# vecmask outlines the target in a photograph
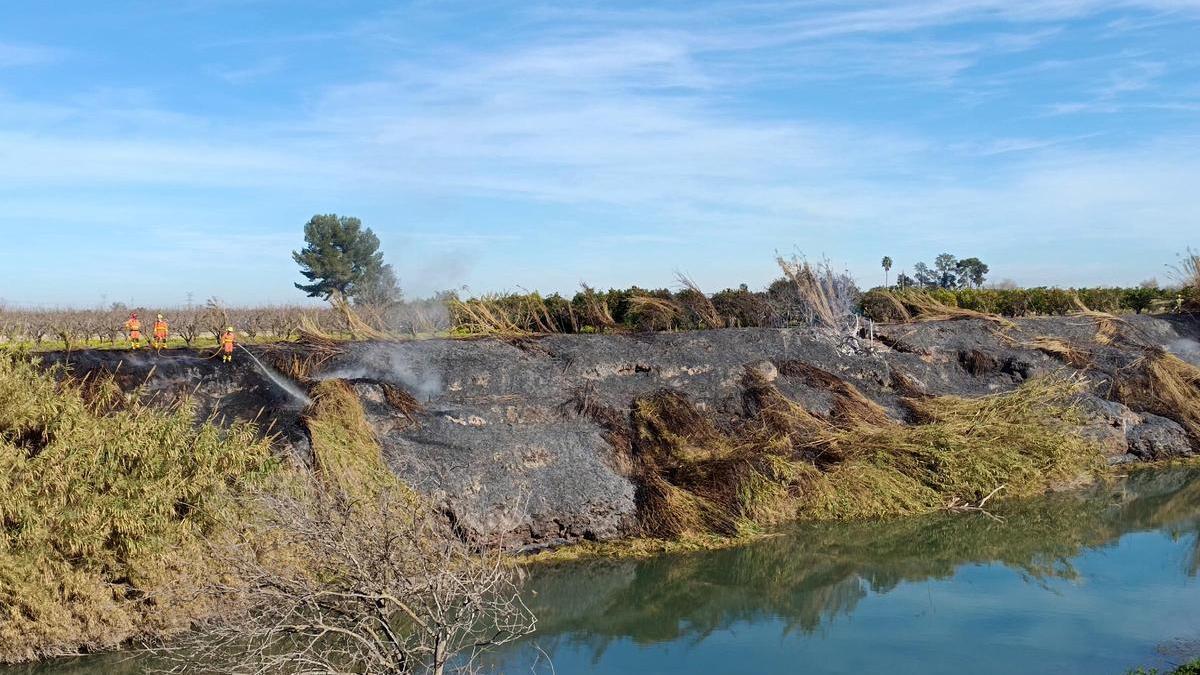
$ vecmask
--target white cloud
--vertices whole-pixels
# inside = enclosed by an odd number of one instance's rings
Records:
[[[0,68],[10,68],[43,65],[61,60],[65,54],[60,50],[42,45],[23,44],[0,41]]]
[[[1142,11],[1191,12],[1197,3],[1069,1],[1018,3],[978,0],[945,0],[931,3],[807,3],[797,16],[791,3],[766,3],[729,21],[706,22],[697,10],[592,13],[589,23],[513,40],[480,53],[442,49],[422,59],[375,65],[376,77],[318,87],[310,105],[284,117],[225,123],[176,111],[147,91],[97,90],[46,103],[5,99],[0,106],[0,177],[19,214],[22,188],[159,188],[323,194],[335,189],[392,206],[413,198],[500,199],[539,214],[568,208],[589,243],[663,250],[694,241],[726,251],[769,251],[788,244],[859,247],[869,238],[899,238],[915,249],[987,247],[999,236],[1044,244],[1068,239],[1127,240],[1134,222],[1144,238],[1178,242],[1193,230],[1198,208],[1189,186],[1200,171],[1200,140],[1176,134],[1168,144],[1148,133],[1118,142],[1100,133],[994,133],[983,127],[952,138],[916,131],[904,121],[841,123],[802,114],[768,114],[742,103],[747,91],[770,83],[776,92],[816,80],[901,82],[965,91],[961,83],[979,63],[1062,38],[1061,20],[1134,5]],[[1080,113],[1105,106],[1188,105],[1187,99],[1146,100],[1171,67],[1148,56],[1116,68],[1058,60],[969,83],[987,92],[1016,86],[1043,73],[1071,73],[1084,65],[1100,76],[1079,90],[1090,97],[1058,103],[1057,113]],[[419,231],[406,237],[418,250],[483,249],[519,235],[494,235],[471,214],[458,233]],[[219,73],[233,84],[268,78],[285,64],[282,56]],[[982,20],[1000,22],[1001,28],[952,39],[912,31]],[[88,218],[89,203],[55,209],[63,217]],[[594,223],[612,213],[624,219],[596,237]],[[556,219],[531,221],[529,231],[554,235]],[[120,221],[121,209],[104,203],[105,222]]]
[[[238,85],[244,85],[259,81],[282,70],[288,61],[284,58],[279,56],[272,56],[245,65],[234,67],[217,67],[213,69],[214,74],[221,79],[231,84]]]

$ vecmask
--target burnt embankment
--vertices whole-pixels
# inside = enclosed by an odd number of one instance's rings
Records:
[[[1111,464],[1191,455],[1200,445],[1200,385],[1195,320],[1081,315],[998,323],[984,319],[877,326],[875,341],[835,342],[807,329],[738,329],[626,335],[554,335],[532,340],[442,340],[295,345],[252,348],[260,358],[305,385],[328,379],[345,380],[357,394],[387,463],[398,476],[439,505],[471,539],[533,549],[579,540],[605,540],[638,534],[672,536],[699,530],[731,535],[747,520],[778,520],[795,513],[779,506],[815,490],[809,470],[827,473],[850,458],[846,443],[861,438],[877,445],[928,443],[930,436],[893,436],[897,431],[937,422],[947,414],[997,415],[995,408],[969,409],[948,402],[1018,391],[1027,383],[1068,376],[1079,378],[1063,433],[1077,430]],[[199,400],[201,415],[257,420],[280,437],[280,449],[309,461],[304,408],[243,357],[231,366],[183,352],[88,351],[45,356],[47,362],[69,362],[76,376],[114,372],[122,386],[166,402],[190,395]],[[1006,406],[1008,430],[991,441],[1024,443],[1011,417],[1021,404],[1040,409],[1039,399],[1026,397]],[[923,502],[896,502],[900,513],[917,509]],[[820,507],[836,516],[834,494]],[[951,427],[969,442],[973,430]],[[826,491],[845,483],[825,482]]]

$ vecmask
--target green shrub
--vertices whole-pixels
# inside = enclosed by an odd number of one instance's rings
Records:
[[[914,292],[925,293],[943,305],[1008,317],[1065,315],[1084,308],[1105,313],[1139,313],[1152,309],[1173,309],[1180,292],[1153,288],[1086,288],[1070,289],[1037,287],[1020,289],[910,289]],[[861,310],[865,316],[881,322],[894,322],[900,320],[892,304],[877,289],[863,295]]]
[[[0,353],[0,555],[0,662],[25,660],[113,647],[139,633],[172,628],[211,611],[195,583],[213,573],[200,551],[201,539],[237,517],[232,498],[242,484],[263,476],[272,466],[267,446],[251,425],[239,424],[227,429],[208,423],[196,426],[193,410],[186,405],[170,409],[148,408],[122,394],[111,382],[93,381],[82,386],[64,378],[61,369],[47,372],[29,360]]]

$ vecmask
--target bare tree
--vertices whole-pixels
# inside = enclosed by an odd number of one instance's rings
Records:
[[[219,342],[222,335],[231,322],[228,312],[221,301],[215,297],[210,297],[206,302],[203,317],[203,321],[206,328],[213,335],[213,339]]]
[[[204,627],[189,644],[156,650],[178,665],[174,672],[265,673],[269,672],[346,673],[473,672],[478,656],[490,649],[532,632],[536,621],[519,598],[514,569],[504,563],[499,550],[480,554],[465,544],[437,514],[401,488],[349,492],[312,481],[304,490],[260,497],[261,524],[233,542],[214,547],[217,559],[227,562],[236,583],[218,589],[227,600],[243,608],[236,616]]]
[[[177,311],[170,316],[172,329],[176,333],[183,339],[187,347],[192,347],[203,331],[203,324],[201,313],[190,305],[186,309]]]

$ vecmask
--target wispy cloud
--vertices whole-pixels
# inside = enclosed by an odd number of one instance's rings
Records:
[[[63,50],[47,46],[0,41],[0,68],[10,68],[42,65],[57,62],[64,58],[66,54]]]
[[[1194,227],[1195,203],[1188,186],[1200,168],[1200,142],[1185,123],[1169,129],[1148,122],[1133,130],[1086,124],[1088,113],[1133,110],[1188,112],[1200,92],[1176,85],[1191,66],[1146,40],[1111,37],[1165,30],[1159,15],[1193,23],[1200,10],[1196,2],[1071,0],[1023,3],[994,0],[937,0],[930,2],[784,2],[648,6],[619,10],[577,5],[532,6],[476,42],[424,38],[425,25],[444,26],[476,6],[430,3],[330,28],[329,35],[355,35],[354,41],[326,40],[322,50],[350,41],[353,67],[323,73],[297,89],[281,73],[305,69],[305,52],[328,35],[289,35],[258,41],[232,34],[220,68],[199,63],[195,71],[220,93],[207,99],[168,85],[74,86],[51,98],[7,94],[0,99],[0,192],[10,205],[0,224],[38,216],[76,223],[169,224],[173,207],[184,231],[205,233],[204,222],[251,221],[247,213],[329,208],[375,211],[423,284],[469,280],[481,290],[538,281],[536,266],[507,257],[486,274],[463,258],[522,255],[516,249],[559,247],[562,258],[585,261],[590,247],[624,247],[645,258],[594,263],[600,274],[617,274],[623,265],[682,265],[667,255],[685,248],[694,259],[742,260],[793,244],[852,259],[866,248],[994,250],[1013,237],[1043,244],[1027,254],[1035,258],[1065,239],[1127,242],[1134,222],[1145,242],[1178,240]],[[238,262],[288,239],[257,231],[243,234]],[[221,244],[186,238],[153,240],[159,249],[199,246],[209,254]],[[705,287],[731,283],[731,271],[714,267],[696,277]],[[574,263],[558,274],[572,284],[583,271]],[[214,112],[202,104],[224,97],[230,107]],[[127,208],[107,195],[115,193],[138,202]]]
[[[231,84],[242,85],[252,83],[279,72],[284,68],[287,62],[285,58],[278,56],[274,56],[258,60],[252,63],[235,67],[214,67],[213,71],[217,77]]]

